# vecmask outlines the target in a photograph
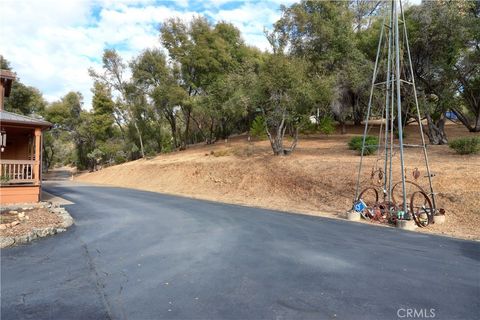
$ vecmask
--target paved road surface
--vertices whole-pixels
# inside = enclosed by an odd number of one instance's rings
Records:
[[[478,319],[480,314],[480,243],[476,243],[347,222],[195,200],[127,189],[78,186],[58,181],[45,189],[75,203],[67,207],[77,223],[65,233],[1,252],[1,319],[12,319],[407,319],[407,310],[439,319]]]

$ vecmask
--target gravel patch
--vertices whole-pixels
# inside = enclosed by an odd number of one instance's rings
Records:
[[[4,248],[13,245],[26,243],[38,238],[44,237],[56,234],[64,231],[74,223],[73,219],[65,208],[55,206],[50,203],[41,202],[41,203],[29,206],[11,207],[3,208],[0,214],[0,248]]]

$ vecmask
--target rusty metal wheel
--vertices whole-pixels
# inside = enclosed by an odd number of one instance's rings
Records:
[[[360,200],[364,202],[366,206],[366,208],[360,212],[363,217],[368,220],[372,219],[375,215],[374,210],[378,202],[379,196],[378,191],[373,187],[367,187],[362,191],[358,197],[357,201],[361,201]]]
[[[391,199],[393,203],[394,203],[398,206],[402,206],[403,199],[402,194],[402,181],[399,181],[393,185],[391,195],[392,199]],[[425,191],[421,186],[414,182],[409,180],[405,180],[406,188],[406,193],[407,191],[406,199],[408,200],[414,192],[421,191],[425,193]],[[408,209],[408,202],[406,208],[407,207]],[[409,191],[410,188],[410,193]]]
[[[431,223],[433,223],[433,219],[434,211],[431,201],[427,194],[423,191],[417,191],[412,194],[410,201],[410,212],[417,226],[422,228],[427,226]]]

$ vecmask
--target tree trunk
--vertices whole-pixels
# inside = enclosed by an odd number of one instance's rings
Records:
[[[272,149],[275,156],[282,156],[286,153],[284,153],[283,144],[280,138],[279,137],[275,137],[273,140],[273,143],[271,140]]]
[[[178,146],[177,138],[176,133],[177,135],[176,120],[175,115],[167,112],[164,112],[165,116],[169,124],[171,129],[172,139],[174,147],[172,148],[176,149]]]
[[[353,111],[353,115],[354,125],[358,125],[357,126],[361,125],[363,118],[363,113],[360,108],[359,105],[359,97],[353,94],[352,95]]]
[[[447,144],[448,140],[446,135],[444,126],[445,126],[446,119],[444,115],[442,114],[439,120],[435,121],[432,119],[429,113],[426,113],[427,123],[427,127],[425,131],[426,131],[428,137],[431,144],[436,145],[440,145]]]
[[[269,130],[267,125],[266,132],[270,142],[274,156],[283,156],[288,155],[294,151],[297,145],[299,128],[297,126],[294,133],[292,145],[287,149],[284,148],[283,143],[283,139],[285,135],[287,127],[285,120],[285,114],[283,114],[281,121],[276,128],[276,132],[274,137]]]
[[[142,136],[137,124],[136,120],[134,120],[134,126],[137,132],[139,139],[142,158],[145,158],[145,156],[143,142]]]
[[[470,132],[480,132],[480,112],[477,116],[476,120],[476,124],[471,130],[470,128]]]
[[[341,132],[342,136],[344,134],[346,134],[346,125],[345,121],[342,121],[340,122],[341,126]]]
[[[229,120],[224,117],[222,117],[221,122],[221,139],[228,139],[230,135],[231,131],[228,128],[228,126]]]
[[[172,136],[174,147],[174,149],[178,148],[177,135],[176,137],[177,132],[176,125],[176,121],[174,121],[170,123]]]
[[[288,154],[292,153],[295,149],[297,145],[298,139],[299,128],[298,125],[295,129],[295,134],[294,132],[293,140],[292,144],[290,148],[286,154]]]
[[[49,154],[46,148],[44,148],[44,158],[43,156],[44,162],[44,166],[45,172],[49,173],[49,169],[52,163],[54,155],[54,149],[55,148],[51,147],[49,148],[51,152],[49,156]]]
[[[480,132],[480,113],[475,116],[474,123],[473,125],[471,124],[469,119],[468,118],[464,113],[459,110],[455,109],[451,110],[454,112],[460,122],[471,132]]]
[[[209,130],[209,134],[207,139],[206,140],[206,144],[213,144],[214,142],[214,119],[212,116],[210,120],[211,120]]]
[[[190,122],[191,114],[191,108],[189,107],[187,107],[185,111],[184,109],[185,123],[186,127],[184,133],[182,144],[180,148],[180,150],[184,150],[187,148],[189,133]]]
[[[116,118],[118,117],[114,117],[115,121],[119,128],[121,133],[122,139],[125,143],[126,142],[126,138],[124,129],[122,125],[121,126],[121,122]]]
[[[281,132],[283,132],[283,125],[282,123],[278,126],[277,131],[277,132],[274,137],[272,135],[268,129],[268,127],[266,128],[266,132],[270,142],[274,156],[282,156],[284,155],[283,144],[283,139],[281,139]]]

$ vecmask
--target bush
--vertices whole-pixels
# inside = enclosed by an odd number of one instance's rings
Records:
[[[319,128],[320,132],[321,132],[328,135],[333,133],[335,131],[335,127],[333,119],[330,117],[324,117],[320,120],[319,124]]]
[[[462,138],[456,139],[450,142],[449,145],[450,148],[455,150],[457,153],[462,154],[475,154],[480,152],[480,137],[473,137],[469,138],[465,137],[466,138]]]
[[[87,154],[87,158],[91,159],[91,160],[96,162],[94,163],[101,163],[102,159],[105,155],[105,154],[102,150],[98,149],[94,149],[94,150]]]
[[[113,160],[115,164],[119,164],[123,163],[127,161],[127,154],[122,150],[120,150],[115,153]]]
[[[366,136],[365,141],[364,155],[369,155],[374,153],[378,148],[378,137],[374,136]],[[356,150],[361,154],[362,149],[363,137],[364,136],[356,136],[351,139],[348,144],[350,150]]]
[[[250,130],[250,134],[253,138],[254,137],[262,139],[266,138],[266,122],[264,118],[265,117],[258,115],[260,116],[256,116],[252,123]]]
[[[168,153],[173,151],[175,147],[173,144],[173,140],[171,134],[166,134],[162,136],[161,144],[162,146],[161,152],[164,153]]]

